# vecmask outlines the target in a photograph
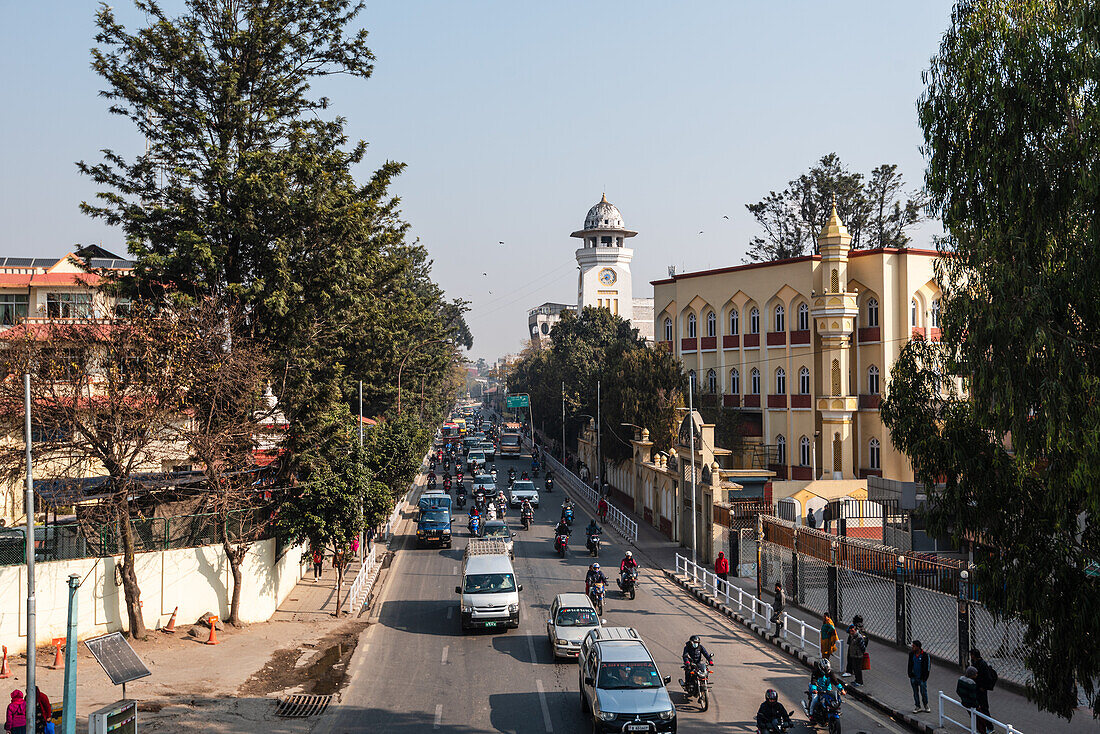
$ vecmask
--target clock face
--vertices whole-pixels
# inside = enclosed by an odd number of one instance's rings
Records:
[[[602,285],[610,286],[616,282],[617,278],[615,271],[609,268],[603,268],[599,274],[599,280]]]

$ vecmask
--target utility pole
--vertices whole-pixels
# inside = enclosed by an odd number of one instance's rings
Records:
[[[597,474],[599,486],[597,491],[601,497],[603,493],[603,487],[605,480],[603,475],[602,452],[602,429],[601,406],[601,384],[599,380],[597,382]]]
[[[361,379],[358,384],[359,410],[359,424],[358,428],[360,448],[362,448],[364,443],[363,420],[363,404],[362,400],[363,392],[363,384]]]
[[[697,530],[696,521],[697,509],[695,457],[694,427],[693,408],[694,377],[692,373],[689,377],[689,412],[688,416],[690,424],[689,428],[691,461],[691,487],[692,499],[691,503],[692,521],[692,563],[697,564]]]
[[[26,722],[28,731],[34,732],[36,728],[35,718],[36,714],[36,617],[34,527],[34,499],[32,457],[31,385],[31,377],[29,373],[24,373],[25,401],[26,484],[25,495],[26,530],[25,539],[25,550],[27,574],[27,603],[26,640],[27,690],[25,700],[27,701]],[[75,700],[70,705],[75,705]]]
[[[62,711],[62,734],[76,734],[76,702],[78,625],[77,604],[77,594],[80,584],[80,575],[73,574],[68,577],[69,598],[68,609],[68,624],[66,640],[65,655],[63,700],[66,704]]]
[[[561,460],[562,464],[566,465],[566,452],[565,443],[566,445],[565,414],[564,387],[564,380],[561,384],[562,394],[561,404],[562,408],[562,431]]]

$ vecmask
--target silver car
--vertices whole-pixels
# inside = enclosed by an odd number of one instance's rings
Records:
[[[509,502],[512,507],[518,507],[524,499],[529,500],[533,507],[537,508],[539,505],[539,495],[533,482],[529,481],[515,481],[510,491],[509,498]]]
[[[600,626],[601,622],[588,596],[581,593],[564,593],[558,594],[551,606],[547,626],[548,639],[555,657],[578,657],[581,643],[588,632]]]

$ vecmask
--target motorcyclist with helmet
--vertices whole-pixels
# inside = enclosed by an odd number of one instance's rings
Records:
[[[769,688],[766,692],[764,701],[760,706],[756,715],[756,724],[759,732],[764,733],[777,721],[789,726],[792,722],[788,713],[778,701],[778,694],[776,690]]]
[[[533,521],[534,515],[533,507],[528,499],[525,498],[521,501],[520,512],[521,519],[524,519],[528,522]]]
[[[682,653],[683,665],[686,675],[686,688],[690,691],[698,691],[694,680],[696,667],[700,665],[705,657],[708,664],[713,665],[713,657],[702,644],[699,635],[692,635],[685,645]]]
[[[815,660],[812,669],[809,690],[810,697],[808,709],[808,716],[813,719],[818,701],[822,692],[829,690],[835,686],[839,692],[843,692],[843,684],[833,680],[831,664],[827,658],[822,657]]]
[[[622,587],[622,582],[629,569],[633,571],[636,575],[639,568],[638,562],[634,559],[631,551],[627,550],[623,558],[620,563],[620,577],[619,586]]]
[[[570,535],[571,527],[565,522],[564,517],[558,521],[559,522],[555,529],[555,535]]]
[[[587,596],[590,592],[592,587],[595,583],[600,582],[607,584],[607,579],[603,572],[600,569],[600,563],[592,563],[586,575],[585,581],[586,587],[585,592]]]

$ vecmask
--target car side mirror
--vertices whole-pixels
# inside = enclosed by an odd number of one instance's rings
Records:
[[[605,625],[607,624],[607,620],[605,619],[601,619],[600,621],[601,625]]]
[[[512,532],[511,533],[511,537],[516,537],[516,533],[514,531]]]
[[[462,592],[462,590],[460,586],[456,586],[455,589],[455,593],[457,594],[461,594]]]
[[[585,685],[593,686],[595,685],[594,678],[593,678],[589,676],[585,676],[584,681]]]
[[[523,591],[523,585],[521,584],[517,586],[517,591]]]
[[[671,681],[671,676],[667,675],[663,677],[663,680],[666,685],[670,683]]]

